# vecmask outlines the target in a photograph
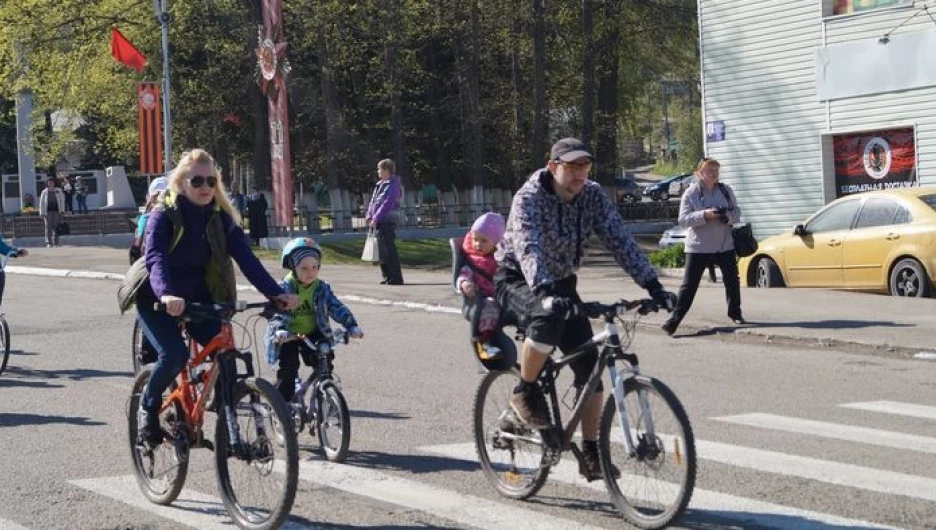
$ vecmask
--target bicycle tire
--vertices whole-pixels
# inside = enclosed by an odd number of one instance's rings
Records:
[[[343,395],[334,384],[327,383],[322,386],[314,399],[318,400],[317,406],[316,427],[320,444],[327,459],[332,462],[343,462],[346,457],[350,443],[351,427],[349,410],[345,399]],[[326,426],[337,426],[338,434],[337,445],[331,445],[332,437],[327,433]]]
[[[509,404],[509,398],[520,378],[518,370],[490,371],[482,379],[476,392],[473,415],[475,443],[480,465],[485,476],[500,494],[509,498],[522,500],[533,496],[540,490],[547,480],[550,468],[544,464],[545,450],[540,432],[524,428],[516,418]],[[506,429],[511,429],[515,435],[519,434],[531,438],[539,438],[540,445],[501,439]],[[509,462],[495,462],[493,457],[509,451]],[[490,414],[485,414],[489,396],[492,392],[496,394]],[[518,468],[517,455],[527,448],[527,456]],[[491,391],[496,382],[498,387]]]
[[[614,506],[629,522],[643,529],[658,529],[669,525],[671,521],[682,514],[689,502],[694,488],[696,475],[696,456],[693,431],[684,408],[674,393],[663,383],[656,379],[640,376],[625,381],[625,398],[630,430],[637,433],[635,455],[628,454],[621,435],[614,395],[608,397],[602,414],[599,442],[599,454],[605,483]],[[640,437],[646,433],[638,399],[640,392],[647,392],[655,431],[654,440]],[[665,501],[650,498],[653,494],[663,495],[667,493],[669,498]],[[639,483],[649,479],[650,485],[641,492]],[[663,416],[666,409],[672,414],[669,420]],[[617,428],[618,434],[612,446],[612,436]],[[673,475],[657,473],[673,469]],[[629,492],[634,490],[639,492],[629,496]]]
[[[238,527],[251,530],[264,530],[278,528],[289,514],[295,498],[298,479],[298,451],[297,436],[284,436],[285,462],[277,462],[277,444],[270,437],[273,433],[273,418],[263,418],[263,429],[251,428],[248,422],[255,419],[255,413],[262,409],[274,416],[285,428],[285,432],[293,432],[292,416],[287,413],[287,406],[277,390],[266,380],[258,378],[250,378],[237,382],[234,391],[234,402],[230,409],[237,413],[238,406],[245,397],[250,398],[243,408],[247,411],[248,427],[239,426],[243,440],[251,445],[249,458],[242,458],[231,451],[225,409],[230,405],[223,403],[219,412],[215,436],[215,455],[217,475],[221,497],[230,515]],[[283,477],[282,490],[269,508],[247,508],[245,503],[248,496],[238,487],[236,492],[231,479],[243,475],[254,476],[254,471],[258,475]],[[239,468],[232,471],[231,462],[246,462],[246,469]],[[265,399],[265,406],[259,406],[259,398]],[[250,434],[256,434],[256,439],[250,440]]]
[[[0,340],[3,344],[0,344],[0,355],[2,355],[2,360],[0,360],[0,375],[4,372],[8,364],[10,353],[10,335],[9,326],[4,316],[0,314]]]
[[[140,325],[139,318],[135,319],[131,337],[131,354],[134,373],[136,374],[140,372],[144,365],[142,358],[142,346],[143,334]]]
[[[128,439],[135,478],[142,492],[147,499],[156,504],[165,505],[171,504],[178,496],[184,485],[187,475],[189,461],[187,453],[183,455],[176,444],[164,443],[150,452],[151,456],[147,458],[145,449],[139,444],[139,430],[140,422],[143,412],[141,406],[142,396],[149,379],[151,372],[150,368],[144,367],[134,380],[133,387],[127,410],[128,428]],[[170,457],[176,461],[175,470],[175,475],[170,477],[165,487],[156,487],[154,483],[153,469],[147,469],[147,463],[144,459],[156,462],[158,453],[162,457]],[[180,419],[184,413],[180,405],[176,402],[174,413]],[[172,466],[167,466],[167,473],[172,470]]]

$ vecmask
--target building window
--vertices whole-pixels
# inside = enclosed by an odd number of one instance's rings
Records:
[[[908,7],[913,6],[915,0],[823,0],[823,16],[833,16],[857,14],[878,9],[896,7]]]

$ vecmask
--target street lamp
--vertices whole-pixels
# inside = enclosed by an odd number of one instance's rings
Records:
[[[171,145],[170,122],[170,81],[169,64],[168,41],[168,26],[171,16],[168,10],[168,4],[169,0],[152,0],[156,19],[161,24],[162,38],[163,68],[163,85],[162,89],[163,95],[163,115],[164,125],[163,129],[164,141],[164,172],[169,173],[171,166]]]

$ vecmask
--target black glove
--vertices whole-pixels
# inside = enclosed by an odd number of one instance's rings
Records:
[[[574,317],[578,315],[580,307],[573,298],[561,297],[547,296],[542,299],[542,306],[546,311],[551,311],[555,314],[563,314],[567,318]]]
[[[654,302],[669,312],[673,311],[676,305],[677,297],[674,293],[669,292],[665,290],[658,280],[655,279],[646,285],[646,288]]]
[[[129,260],[131,265],[139,259],[142,255],[140,247],[133,245],[129,248]]]

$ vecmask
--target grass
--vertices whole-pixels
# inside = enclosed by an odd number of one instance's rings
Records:
[[[431,268],[448,268],[451,263],[451,253],[448,238],[428,238],[408,240],[397,239],[396,243],[401,263],[407,266],[413,266]],[[344,241],[320,242],[323,252],[323,264],[362,264],[360,258],[364,244],[364,238]],[[262,259],[278,261],[280,257],[280,250],[254,249],[255,254]]]

